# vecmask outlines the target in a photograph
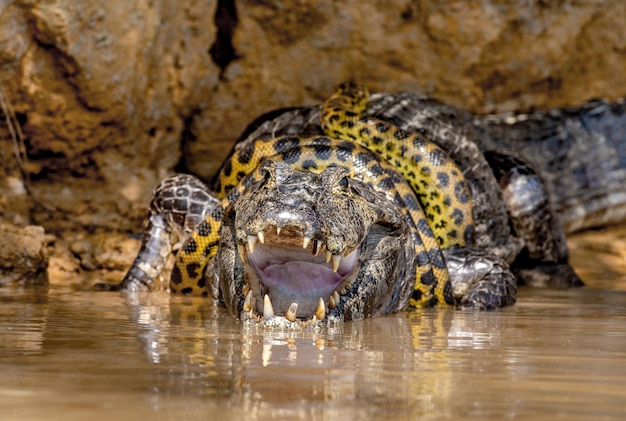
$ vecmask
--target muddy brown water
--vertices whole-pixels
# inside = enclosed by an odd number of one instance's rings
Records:
[[[121,294],[84,291],[54,285],[44,289],[0,288],[0,420],[158,420],[235,419],[257,420],[444,419],[542,419],[587,420],[626,419],[626,276],[602,279],[592,263],[590,271],[599,281],[582,289],[550,291],[521,288],[517,305],[500,311],[482,312],[435,309],[405,313],[345,324],[342,328],[306,333],[259,332],[243,326],[223,311],[204,300],[175,297],[163,292],[126,296]]]

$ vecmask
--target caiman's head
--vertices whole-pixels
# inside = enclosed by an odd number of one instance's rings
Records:
[[[221,242],[217,258],[217,273],[220,279],[221,298],[230,311],[236,316],[282,327],[289,327],[358,319],[405,309],[414,280],[414,254],[406,221],[400,209],[383,195],[362,182],[349,178],[345,168],[331,167],[318,174],[306,171],[294,171],[285,163],[267,159],[260,168],[261,180],[251,184],[224,215]]]

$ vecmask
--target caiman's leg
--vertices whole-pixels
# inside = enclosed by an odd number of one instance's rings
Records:
[[[487,152],[485,156],[490,164],[502,190],[511,223],[515,236],[523,240],[525,248],[513,264],[513,269],[523,283],[534,286],[564,287],[584,285],[567,261],[569,256],[564,230],[556,214],[552,211],[545,186],[538,174],[524,162],[509,155],[496,152]]]
[[[121,283],[114,285],[100,283],[96,284],[96,288],[112,290],[128,290],[132,291],[143,290],[149,290],[154,282],[162,272],[167,262],[167,260],[172,250],[172,231],[162,215],[156,214],[151,211],[144,233],[140,250],[132,265],[129,269]]]
[[[479,308],[488,310],[514,304],[516,300],[517,287],[515,277],[510,270],[508,265],[504,259],[486,250],[472,247],[456,247],[443,250],[451,282],[453,295],[456,303],[463,307]]]
[[[121,283],[116,285],[97,284],[97,288],[112,290],[149,290],[155,281],[163,271],[176,242],[188,236],[202,219],[213,210],[219,202],[205,184],[194,176],[183,174],[177,174],[164,179],[155,190],[151,204],[149,217],[144,234],[140,251]]]

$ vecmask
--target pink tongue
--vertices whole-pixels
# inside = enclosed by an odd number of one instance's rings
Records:
[[[272,289],[277,288],[284,291],[299,293],[303,295],[308,295],[328,297],[339,285],[344,278],[337,273],[333,273],[331,269],[322,265],[313,263],[298,261],[292,261],[282,264],[274,264],[269,266],[263,270],[263,283]]]

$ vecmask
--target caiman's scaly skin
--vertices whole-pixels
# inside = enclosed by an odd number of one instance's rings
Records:
[[[172,292],[197,293],[218,297],[235,316],[287,327],[362,318],[402,310],[409,302],[420,307],[438,304],[492,308],[515,303],[516,285],[507,261],[522,280],[535,285],[571,286],[581,284],[568,263],[564,234],[557,216],[551,211],[553,192],[527,163],[490,144],[492,134],[501,132],[500,120],[480,120],[422,96],[411,94],[373,95],[349,85],[328,100],[323,107],[295,109],[271,113],[251,127],[225,163],[213,188],[219,198],[205,200],[205,207],[192,200],[192,194],[210,197],[211,193],[201,182],[179,175],[168,178],[157,188],[142,249],[119,288],[148,288],[161,270],[176,233],[186,239],[178,255],[170,286]],[[184,220],[168,216],[178,206],[159,206],[163,197],[187,201]]]

